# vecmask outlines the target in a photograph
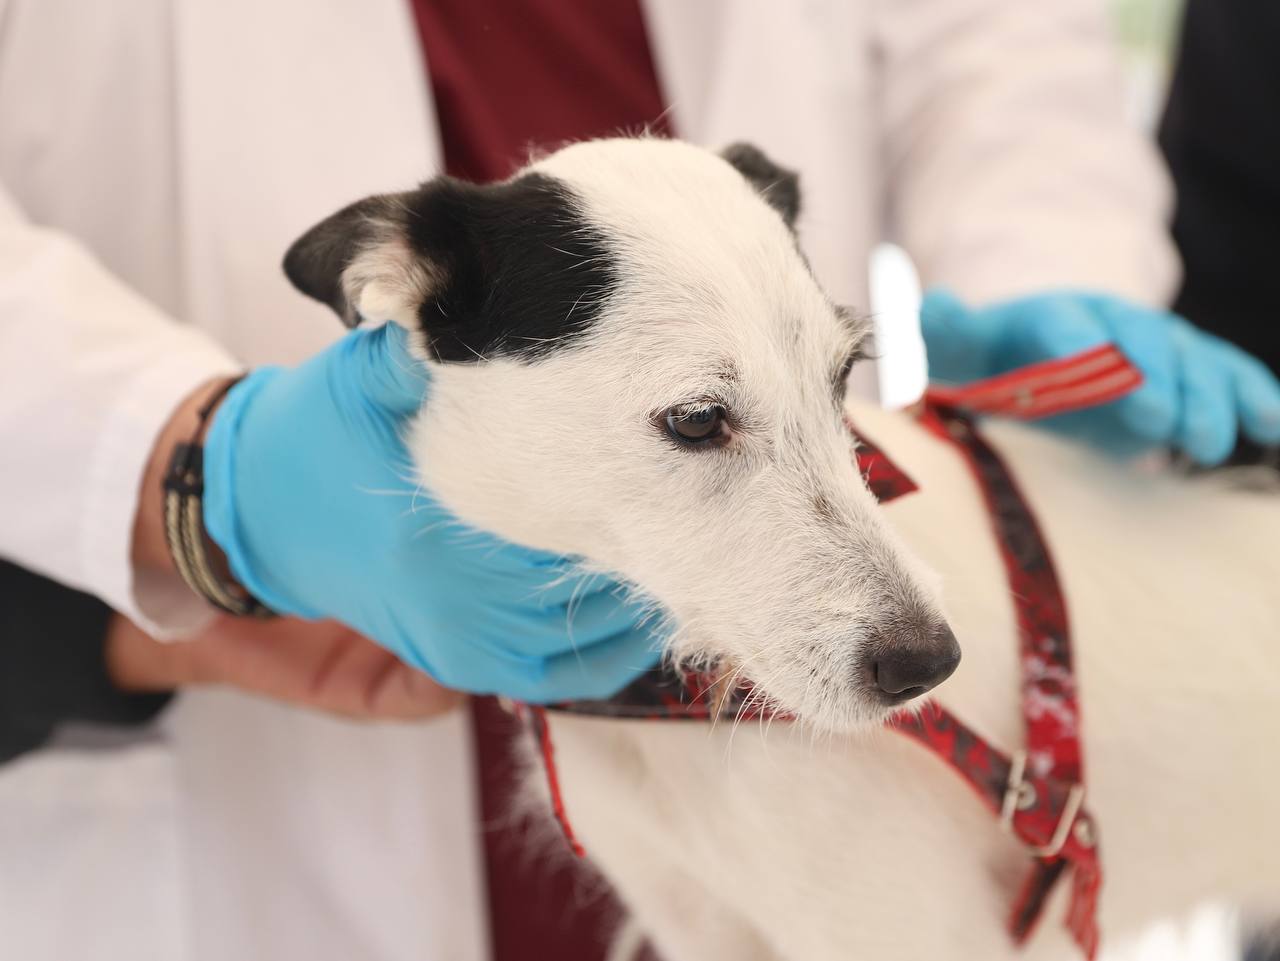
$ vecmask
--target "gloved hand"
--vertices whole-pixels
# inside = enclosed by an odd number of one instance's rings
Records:
[[[961,383],[990,376],[1031,363],[1063,357],[1112,341],[1143,373],[1144,385],[1128,396],[1099,407],[1045,419],[1039,423],[1091,443],[1118,457],[1129,457],[1155,447],[1172,446],[1202,465],[1220,464],[1232,451],[1240,432],[1262,446],[1280,443],[1280,383],[1264,364],[1233,345],[1200,330],[1175,314],[1146,308],[1103,294],[1059,292],[1030,296],[979,309],[969,308],[947,290],[933,289],[926,294],[920,313],[931,379]]]
[[[656,637],[640,621],[639,608],[620,599],[617,584],[574,573],[572,560],[519,546],[465,526],[418,486],[401,434],[407,420],[420,408],[429,385],[424,367],[408,354],[404,330],[391,323],[379,329],[355,331],[296,369],[260,368],[231,390],[215,414],[205,444],[205,523],[210,536],[226,552],[236,579],[278,613],[340,620],[450,687],[540,702],[611,695],[656,660]]]

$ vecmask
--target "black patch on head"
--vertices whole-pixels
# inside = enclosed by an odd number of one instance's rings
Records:
[[[363,250],[386,239],[390,229],[434,281],[416,312],[430,352],[437,360],[464,362],[499,356],[533,358],[569,343],[593,324],[616,283],[616,268],[603,236],[582,217],[575,194],[559,180],[540,174],[527,174],[507,183],[479,186],[444,177],[426,183],[416,191],[365,200],[344,209],[305,235],[286,255],[285,272],[300,290],[330,305],[350,323],[357,321],[342,288],[341,273]]]
[[[577,211],[576,197],[559,180],[532,173],[509,183],[485,187],[441,179],[423,189],[407,225],[412,251],[443,269],[446,282],[437,296],[420,306],[419,318],[438,359],[458,361],[499,354],[532,357],[544,353],[591,327],[616,283],[616,271],[603,237]]]
[[[794,228],[801,206],[798,173],[775,163],[756,146],[745,143],[736,143],[722,150],[721,156],[743,175],[771,206],[779,212],[788,227]]]

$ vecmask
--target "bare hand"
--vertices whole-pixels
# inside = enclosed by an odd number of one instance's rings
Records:
[[[171,690],[189,685],[222,684],[281,701],[352,718],[371,720],[420,719],[443,713],[459,704],[464,696],[441,686],[363,637],[334,622],[310,622],[289,618],[259,620],[221,616],[192,640],[168,643],[157,642],[125,617],[116,614],[107,632],[106,659],[111,676],[122,689],[137,691]]]

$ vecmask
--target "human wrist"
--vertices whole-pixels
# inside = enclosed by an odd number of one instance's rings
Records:
[[[132,534],[131,559],[136,569],[176,575],[176,569],[165,538],[163,480],[167,473],[176,447],[190,438],[199,426],[199,410],[232,378],[214,378],[199,385],[179,403],[157,435],[146,464],[138,496]]]
[[[230,563],[210,534],[205,521],[205,501],[206,435],[213,413],[247,377],[242,376],[223,383],[203,404],[197,414],[197,425],[191,436],[174,447],[170,465],[164,477],[164,530],[168,548],[178,573],[190,590],[219,610],[238,617],[246,616],[269,617],[274,613],[232,576]],[[236,460],[222,447],[224,466]],[[232,473],[224,468],[222,476]]]

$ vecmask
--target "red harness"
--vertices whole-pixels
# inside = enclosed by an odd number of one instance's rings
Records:
[[[1011,755],[1002,752],[935,703],[893,716],[888,725],[938,755],[968,784],[993,815],[1025,845],[1033,858],[1033,867],[1016,900],[1009,922],[1012,936],[1019,945],[1028,939],[1056,882],[1071,868],[1071,900],[1065,925],[1088,959],[1096,957],[1099,939],[1095,913],[1102,879],[1096,823],[1086,810],[1079,714],[1065,603],[1047,545],[1029,505],[999,455],[977,434],[967,413],[993,413],[1034,419],[1112,401],[1138,387],[1142,376],[1116,348],[1106,345],[1072,357],[1040,364],[957,389],[930,389],[919,416],[925,427],[961,452],[982,492],[1006,570],[1017,616],[1023,672],[1022,704],[1027,744]],[[584,853],[571,827],[560,790],[546,710],[603,717],[690,720],[785,716],[759,703],[746,685],[728,694],[714,691],[716,679],[658,666],[609,700],[570,702],[544,708],[525,706],[524,711],[540,744],[555,815],[576,855]],[[918,489],[865,435],[856,431],[859,441],[857,463],[873,493],[882,503]]]

